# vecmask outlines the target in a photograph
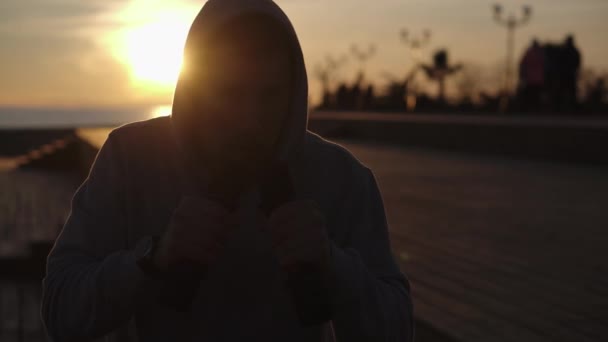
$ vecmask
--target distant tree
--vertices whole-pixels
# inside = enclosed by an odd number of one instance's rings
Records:
[[[448,51],[445,49],[441,49],[436,52],[433,56],[433,65],[422,65],[423,70],[425,71],[429,79],[436,81],[438,85],[438,93],[437,100],[440,102],[445,102],[445,84],[446,78],[452,75],[458,71],[462,68],[462,64],[450,64],[449,59]]]

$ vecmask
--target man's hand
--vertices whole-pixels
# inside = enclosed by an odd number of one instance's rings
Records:
[[[334,282],[334,275],[331,260],[331,242],[327,234],[324,215],[314,201],[306,200],[299,200],[286,203],[274,210],[266,222],[263,221],[263,215],[258,216],[262,221],[262,225],[269,233],[274,251],[283,270],[287,273],[286,284],[292,293],[297,314],[301,323],[305,325],[320,324],[330,319],[332,315],[331,300],[331,295]]]
[[[269,232],[274,250],[282,268],[287,271],[295,270],[303,266],[307,267],[312,266],[321,271],[325,279],[331,274],[330,249],[330,241],[327,234],[324,216],[317,204],[311,200],[300,200],[287,203],[275,209],[266,221],[261,215],[257,218],[263,221],[262,226]]]
[[[167,270],[174,264],[184,261],[194,262],[202,266],[208,266],[214,263],[218,256],[222,252],[236,225],[236,217],[218,203],[202,197],[187,196],[182,198],[178,206],[175,210],[168,228],[161,237],[159,249],[155,257],[155,262],[161,270]]]

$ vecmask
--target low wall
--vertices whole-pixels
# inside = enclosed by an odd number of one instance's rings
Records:
[[[315,112],[310,115],[309,129],[329,138],[338,138],[443,149],[449,150],[524,158],[608,165],[608,119],[550,117],[527,117],[454,115],[420,114],[355,113],[343,112]]]

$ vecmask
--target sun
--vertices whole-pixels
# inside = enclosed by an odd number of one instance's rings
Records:
[[[172,21],[168,19],[167,20],[148,24],[141,27],[135,28],[125,34],[126,49],[126,56],[128,64],[134,77],[139,80],[155,83],[162,85],[170,85],[175,83],[179,74],[181,68],[183,51],[182,51],[185,40],[187,25],[180,21]]]
[[[150,118],[157,118],[163,116],[167,116],[171,115],[172,110],[172,106],[170,105],[161,105],[153,108],[152,109],[150,113]]]
[[[121,19],[129,23],[113,33],[109,41],[114,54],[128,69],[132,80],[139,84],[164,88],[169,88],[175,85],[182,65],[183,49],[191,20],[191,11],[178,10],[174,8],[158,8],[152,9],[148,8],[143,10],[141,5],[136,8],[132,7],[122,13]],[[147,15],[142,19],[142,12]]]

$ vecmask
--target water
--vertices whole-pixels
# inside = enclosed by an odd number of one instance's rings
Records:
[[[52,108],[30,108],[8,107],[0,107],[0,129],[31,128],[65,128],[86,127],[115,126],[130,122],[146,120],[156,117],[170,114],[171,106],[163,106],[138,107],[122,108],[82,108],[74,109]]]

